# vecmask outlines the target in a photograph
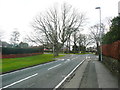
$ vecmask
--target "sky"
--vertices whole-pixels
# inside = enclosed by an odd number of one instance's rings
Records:
[[[31,24],[36,16],[42,12],[44,12],[49,8],[53,7],[55,5],[60,5],[64,3],[64,2],[68,4],[72,5],[72,7],[76,8],[79,12],[83,12],[85,13],[87,18],[88,18],[87,23],[85,27],[84,33],[86,33],[90,30],[88,28],[93,25],[97,23],[99,23],[99,10],[96,10],[95,7],[101,7],[102,21],[103,23],[106,17],[114,17],[118,15],[118,1],[120,1],[120,0],[0,0],[0,32],[3,32],[3,36],[2,40],[5,41],[9,42],[10,40],[10,36],[12,32],[16,30],[20,32],[21,36],[21,39],[26,36],[26,34],[27,34],[33,30]]]

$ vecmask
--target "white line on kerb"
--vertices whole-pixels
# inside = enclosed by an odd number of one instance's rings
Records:
[[[56,86],[55,87],[53,90],[55,90],[60,87],[65,80],[78,68],[85,60],[85,59],[77,65],[65,78]]]
[[[58,65],[52,67],[47,70],[50,70],[61,65],[62,64],[58,64]]]
[[[28,79],[33,77],[39,74],[37,73],[33,75],[32,75],[20,80],[8,85],[1,88],[0,89],[0,90],[6,88],[7,88],[16,84]]]

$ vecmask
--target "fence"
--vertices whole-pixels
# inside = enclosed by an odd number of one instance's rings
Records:
[[[102,54],[106,56],[114,58],[118,60],[120,60],[120,40],[118,41],[117,41],[111,44],[108,44],[102,45]]]

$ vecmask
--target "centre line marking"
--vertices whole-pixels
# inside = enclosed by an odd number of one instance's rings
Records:
[[[20,80],[8,85],[1,88],[0,89],[8,88],[9,87],[21,82],[33,77],[39,74],[37,73],[33,75],[32,75]]]
[[[47,70],[50,70],[61,65],[62,64],[58,64],[58,65],[52,67]]]
[[[23,69],[12,72],[0,75],[0,77],[3,76],[13,74],[19,72],[20,72],[31,69],[39,67],[53,63],[59,62],[57,60],[56,61],[48,62],[50,63],[41,64],[36,66],[30,67]]]

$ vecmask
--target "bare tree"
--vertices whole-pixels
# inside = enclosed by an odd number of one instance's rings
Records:
[[[75,34],[77,34],[76,30],[73,34],[73,43],[74,43],[73,47],[73,51],[74,53],[78,52],[77,49],[77,35]]]
[[[108,32],[112,23],[113,22],[111,22],[113,18],[111,17],[106,17],[105,20],[105,22],[108,27],[107,33]]]
[[[49,11],[47,11],[44,15],[42,14],[37,17],[36,18],[34,21],[33,25],[32,25],[35,30],[36,31],[40,33],[38,34],[42,34],[44,35],[48,42],[52,44],[54,48],[54,56],[58,56],[58,54],[60,50],[64,45],[67,40],[70,39],[72,33],[79,29],[83,24],[85,20],[85,15],[81,13],[76,13],[78,12],[74,9],[73,9],[71,5],[66,5],[68,4],[64,3],[60,11],[58,13],[58,10],[55,6],[53,9],[49,9]]]
[[[43,47],[45,43],[46,44],[48,42],[45,38],[45,36],[37,32],[31,32],[31,34],[26,35],[26,39],[25,37],[26,42],[29,42],[30,44],[30,42],[38,46],[43,45]],[[42,37],[42,38],[41,39],[41,37]]]
[[[90,36],[92,40],[93,38],[94,43],[96,43],[97,49],[97,53],[99,53],[99,49],[100,41],[100,35],[99,24],[95,25],[90,28]]]
[[[14,47],[18,45],[20,34],[18,31],[13,31],[11,35],[10,41],[12,45],[13,44]]]
[[[106,25],[102,24],[101,25],[101,32],[99,28],[100,28],[100,25],[98,24],[95,25],[91,27],[90,28],[90,38],[93,42],[94,43],[96,44],[97,50],[97,55],[98,53],[100,58],[100,45],[101,39],[104,34],[105,26]],[[101,33],[101,37],[100,35]]]
[[[87,46],[92,44],[93,42],[89,35],[85,34],[82,34],[80,32],[77,38],[77,42],[79,46],[79,51],[80,51],[82,47],[83,49],[83,50],[85,53],[86,49]]]

